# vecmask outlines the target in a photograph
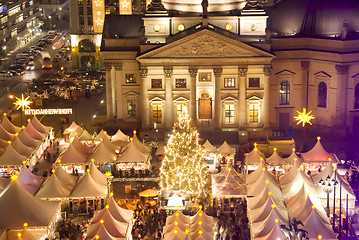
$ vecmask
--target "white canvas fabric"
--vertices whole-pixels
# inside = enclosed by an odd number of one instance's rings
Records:
[[[123,141],[129,141],[129,136],[124,134],[120,129],[118,129],[115,135],[112,136],[111,139],[112,142]]]
[[[226,141],[224,141],[221,146],[217,149],[217,154],[227,155],[231,155],[236,153],[235,148],[231,147]]]
[[[128,163],[134,162],[138,162],[142,163],[146,162],[147,158],[148,155],[144,155],[135,145],[133,141],[129,143],[128,146],[124,152],[117,158],[117,162]]]
[[[208,153],[214,153],[218,150],[210,143],[211,142],[207,139],[203,145],[202,144],[204,151],[206,151]]]
[[[302,155],[303,161],[308,163],[323,162],[336,161],[336,160],[331,153],[327,152],[322,145],[320,141],[320,137],[319,139],[318,137],[317,142],[313,148],[309,151],[305,153],[302,153]],[[328,159],[330,158],[331,160]]]
[[[8,132],[12,134],[19,133],[21,131],[21,127],[18,127],[11,123],[9,119],[5,116],[4,115],[2,122],[1,121],[1,126]]]

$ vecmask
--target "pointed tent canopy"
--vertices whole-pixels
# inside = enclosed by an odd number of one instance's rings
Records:
[[[294,164],[296,162],[300,164],[303,162],[302,158],[301,158],[295,153],[295,149],[293,147],[293,150],[290,156],[289,157],[284,159],[284,162],[288,164]]]
[[[125,209],[119,206],[118,205],[115,201],[113,197],[111,195],[109,202],[108,201],[109,209],[109,210],[111,214],[116,220],[120,222],[124,222],[129,223],[131,220],[133,216],[133,211],[131,210]]]
[[[96,136],[94,140],[97,141],[101,141],[99,140],[107,138],[107,140],[110,140],[111,136],[108,135],[107,132],[102,129],[98,135]]]
[[[299,165],[297,161],[296,161],[290,169],[284,174],[280,176],[279,175],[279,179],[280,185],[284,185],[288,184],[293,181],[293,180],[301,169],[300,170]]]
[[[63,134],[68,134],[72,133],[76,131],[77,127],[79,127],[79,125],[78,125],[74,122],[72,122],[70,126],[64,130]]]
[[[294,195],[290,197],[285,198],[284,201],[287,208],[296,207],[297,207],[298,204],[304,204],[308,197],[312,198],[312,196],[316,196],[317,194],[316,190],[313,188],[306,186],[308,185],[303,185],[298,192]],[[318,199],[316,199],[312,202],[315,202],[315,205],[318,205]]]
[[[205,213],[200,209],[194,216],[190,216],[190,224],[192,224],[197,223],[200,219],[203,222],[212,224],[213,220],[213,217],[210,216]]]
[[[336,160],[331,153],[327,152],[322,145],[320,141],[320,137],[317,138],[317,142],[315,145],[311,150],[307,152],[302,154],[302,155],[304,162],[309,163],[321,162],[325,162],[336,161]]]
[[[282,230],[281,229],[279,221],[278,223],[275,223],[275,224],[271,231],[266,235],[264,235],[260,233],[254,238],[257,240],[272,240],[285,239],[285,236]],[[267,231],[262,231],[265,232]]]
[[[21,130],[21,128],[16,126],[11,123],[9,119],[5,116],[4,115],[2,122],[1,121],[1,126],[8,132],[12,134],[19,133]]]
[[[103,164],[106,163],[112,163],[116,162],[117,157],[116,153],[115,153],[107,148],[102,141],[94,150],[92,154],[89,157],[89,158],[92,162],[92,158],[93,159],[95,163]]]
[[[109,233],[104,225],[105,224],[97,223],[95,224],[91,224],[91,228],[89,228],[87,232],[87,236],[86,239],[96,239],[96,235],[100,236],[99,237],[99,239],[114,240],[115,240],[119,239],[113,236]],[[126,238],[122,238],[120,239],[124,239]]]
[[[74,186],[72,185],[67,185],[62,182],[57,176],[56,174],[52,174],[44,183],[37,193],[35,197],[42,198],[66,198],[70,196],[71,191],[72,191]]]
[[[89,154],[85,154],[81,153],[76,149],[72,143],[71,143],[68,148],[59,155],[58,160],[61,160],[61,163],[68,164],[77,164],[86,163],[88,158]]]
[[[1,124],[0,127],[0,139],[4,140],[5,141],[11,141],[15,138],[15,134],[13,134],[4,129],[4,128]]]
[[[268,187],[269,191],[270,191],[277,194],[279,196],[281,196],[282,195],[280,189],[279,190],[279,185],[277,180],[273,174],[267,171],[263,171],[261,176],[258,179],[258,181],[252,184],[247,184],[247,195],[250,196],[256,196],[260,193],[267,187]]]
[[[264,161],[261,161],[257,169],[250,173],[246,175],[246,183],[247,185],[255,183],[260,176],[261,176],[263,171],[267,171],[267,169],[264,163]]]
[[[28,147],[17,137],[14,141],[11,142],[11,144],[16,151],[20,154],[26,157],[28,157],[34,152],[34,148]]]
[[[13,180],[8,186],[0,195],[0,210],[1,214],[6,217],[0,218],[0,228],[8,228],[12,229],[17,228],[22,228],[24,223],[27,222],[29,227],[44,227],[48,226],[56,213],[60,207],[60,202],[56,201],[53,202],[45,201],[39,199],[26,192],[19,184],[16,180]]]
[[[235,171],[234,167],[228,162],[226,166],[220,173],[214,174],[212,176],[212,182],[214,183],[218,183],[218,184],[222,182],[228,175],[232,176],[239,184],[243,184],[244,182],[244,176]]]
[[[24,130],[29,134],[29,136],[36,140],[43,140],[46,135],[47,134],[42,133],[35,129],[35,127],[30,123],[32,122],[28,122],[28,123]]]
[[[245,184],[241,184],[236,181],[233,176],[229,175],[228,175],[222,183],[218,184],[213,184],[212,187],[212,194],[213,198],[224,197],[242,197],[247,195],[246,192],[246,188]]]
[[[105,138],[100,142],[103,143],[105,145],[108,150],[116,154],[118,154],[120,152],[120,148],[114,145],[115,144],[106,138]]]
[[[250,211],[262,208],[262,206],[267,205],[272,206],[273,203],[275,206],[284,210],[286,209],[286,206],[282,200],[283,199],[274,198],[271,196],[267,196],[263,195],[261,200],[257,202],[255,198],[259,197],[248,198],[248,209],[252,210]]]
[[[308,233],[308,237],[311,239],[318,239],[318,236],[321,235],[322,239],[331,240],[337,239],[329,223],[323,221],[322,217],[319,216],[317,211],[316,210],[311,208],[311,212],[307,218],[303,220],[301,220],[304,225],[303,229],[307,231]]]
[[[282,202],[282,194],[278,188],[276,188],[272,189],[275,191],[271,191],[267,184],[263,190],[258,194],[252,197],[249,197],[247,198],[248,206],[249,209],[255,209],[260,207],[266,202],[269,197],[271,197],[274,203],[279,206],[283,206],[281,202]]]
[[[76,149],[79,152],[83,154],[89,154],[91,150],[91,148],[81,143],[81,141],[77,138],[79,137],[75,137],[71,143]]]
[[[203,145],[202,145],[204,149],[204,151],[208,152],[209,153],[215,153],[217,149],[210,143],[208,139],[207,139]]]
[[[6,149],[6,148],[9,144],[9,142],[4,140],[0,139],[0,149]]]
[[[6,240],[38,240],[39,238],[37,237],[30,231],[26,228],[25,228],[21,231],[9,231],[7,236]],[[17,234],[21,233],[21,238],[18,237]]]
[[[245,159],[245,164],[248,165],[257,165],[264,161],[264,154],[260,152],[256,146],[256,144],[252,151],[246,154]]]
[[[163,229],[163,234],[166,234],[171,232],[176,228],[178,228],[181,229],[184,233],[186,229],[189,229],[189,225],[187,224],[182,223],[184,222],[178,221],[176,222],[175,222],[170,225],[165,225]]]
[[[270,203],[268,200],[266,204],[261,207],[250,211],[250,214],[252,222],[253,223],[261,222],[268,218],[268,217],[273,211],[277,215],[282,222],[288,222],[288,213],[285,209],[271,205],[267,204]]]
[[[228,155],[236,154],[235,153],[235,148],[232,148],[225,140],[222,145],[217,149],[217,154]]]
[[[112,142],[123,141],[129,141],[129,136],[125,135],[119,128],[115,135],[112,136],[111,139]]]
[[[30,122],[34,128],[41,133],[46,134],[52,129],[52,127],[46,126],[41,123],[37,118],[35,114]]]
[[[67,173],[63,168],[61,164],[58,164],[56,168],[53,170],[55,170],[54,174],[59,178],[59,180],[66,185],[74,186],[75,185],[77,181],[77,177],[75,177]]]
[[[81,136],[84,131],[84,129],[82,127],[78,126],[77,127],[73,132],[69,133],[69,137],[70,139],[73,138]]]
[[[278,223],[281,224],[288,224],[288,221],[284,218],[277,214],[277,212],[272,210],[266,219],[260,222],[252,223],[252,228],[255,236],[259,236],[259,237],[263,236],[268,235],[275,226],[274,225]]]
[[[170,225],[177,221],[180,221],[184,223],[185,224],[189,224],[190,222],[190,217],[185,215],[179,210],[178,210],[172,215],[167,217],[166,221],[166,225]]]
[[[98,183],[107,185],[107,179],[106,175],[101,172],[96,166],[94,163],[92,163],[89,168],[90,170],[89,172],[92,178]]]
[[[75,186],[70,196],[72,198],[101,198],[106,196],[107,186],[106,184],[99,183],[95,181],[92,177],[89,172],[86,172],[79,180]]]
[[[276,148],[274,148],[274,152],[273,153],[270,157],[266,159],[267,164],[273,165],[284,164],[284,161],[282,157],[280,157],[276,150]]]
[[[101,217],[94,217],[90,226],[89,225],[88,234],[91,238],[93,235],[93,233],[96,233],[102,224],[104,226],[109,234],[114,237],[120,238],[124,238],[126,235],[127,229],[129,224],[127,223],[117,221],[111,214],[107,208],[105,208],[99,211],[101,211]]]
[[[134,143],[135,142],[131,141],[125,151],[117,158],[117,162],[129,163],[130,162],[142,163],[146,162],[147,158],[147,156],[143,155],[143,153],[138,150],[134,144]]]
[[[147,146],[140,141],[135,133],[134,133],[132,142],[133,142],[136,147],[142,154],[146,156],[150,153],[151,149],[151,148]]]
[[[93,137],[87,130],[84,130],[80,136],[79,139],[81,141],[92,141]]]
[[[186,240],[187,238],[189,239],[187,234],[179,228],[177,227],[175,227],[172,231],[167,233],[164,235],[164,239],[162,240]]]
[[[18,137],[21,141],[23,143],[28,147],[32,148],[36,148],[41,144],[41,140],[37,140],[33,138],[23,129],[19,134]]]
[[[10,178],[4,178],[0,177],[0,194],[4,188],[5,189],[10,182],[11,181]]]
[[[315,188],[314,183],[313,183],[311,178],[305,173],[302,171],[298,171],[297,175],[296,175],[292,181],[287,184],[283,185],[281,183],[281,187],[283,195],[285,198],[290,197],[298,193],[298,192],[302,187],[304,184],[310,193],[314,193],[316,191]]]
[[[0,156],[0,166],[22,166],[24,161],[28,160],[26,159],[28,158],[24,156],[19,154],[13,147],[12,145],[9,145],[6,149],[4,153]]]
[[[44,178],[36,175],[30,172],[30,170],[25,166],[23,166],[20,171],[18,175],[18,179],[22,181],[21,182],[31,187],[36,191],[32,192],[30,192],[33,196],[36,192],[40,187],[44,180]]]

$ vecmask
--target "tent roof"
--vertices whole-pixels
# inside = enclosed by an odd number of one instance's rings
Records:
[[[111,139],[112,142],[121,141],[127,141],[129,140],[129,136],[125,135],[120,129],[118,129],[115,135],[112,136]]]
[[[218,154],[227,155],[235,154],[236,150],[235,152],[235,148],[232,148],[225,140],[222,145],[217,149],[217,152]]]
[[[276,148],[273,153],[270,157],[266,159],[267,164],[275,164],[273,165],[280,164],[284,164],[284,161],[282,157],[280,157],[276,150]]]
[[[166,221],[166,225],[170,225],[176,221],[181,221],[182,223],[189,224],[190,222],[190,217],[185,215],[179,210],[178,210],[172,215],[167,217]]]
[[[63,134],[69,134],[75,132],[75,131],[79,126],[73,121],[69,127],[64,130]]]
[[[263,171],[261,177],[260,175],[257,181],[251,184],[247,184],[247,195],[250,196],[255,196],[261,193],[267,186],[268,188],[268,190],[274,193],[279,196],[281,196],[282,195],[280,189],[279,190],[279,185],[277,180],[273,174],[267,171]]]
[[[30,137],[36,140],[43,140],[46,135],[45,133],[42,133],[35,129],[35,127],[30,123],[32,122],[28,122],[28,123],[24,130],[28,133]]]
[[[79,137],[79,140],[82,141],[91,141],[93,138],[93,136],[86,130],[85,129]]]
[[[60,202],[54,201],[44,201],[37,198],[33,196],[24,190],[19,184],[17,180],[13,180],[8,186],[0,195],[0,210],[1,214],[6,217],[0,218],[0,228],[22,228],[24,223],[27,222],[29,227],[40,227],[48,226],[53,217],[60,206]]]
[[[125,209],[119,206],[118,205],[115,201],[113,197],[110,197],[110,199],[108,203],[109,207],[109,210],[111,214],[116,220],[121,222],[125,222],[129,223],[131,220],[133,216],[133,210],[131,210]]]
[[[133,135],[133,139],[132,141],[136,147],[142,154],[146,156],[150,153],[151,149],[149,146],[147,146],[141,142],[138,138],[136,134]]]
[[[331,227],[328,223],[324,222],[323,221],[322,217],[319,216],[317,211],[314,209],[310,208],[310,212],[311,211],[309,215],[306,219],[302,220],[301,220],[304,225],[303,229],[307,231],[308,231],[308,237],[311,239],[317,239],[319,235],[321,235],[323,240],[324,239],[329,240],[334,239],[332,240],[337,239]]]
[[[60,154],[58,158],[59,159],[61,160],[61,163],[84,163],[87,161],[89,154],[78,151],[74,144],[73,143],[75,142],[72,142],[66,150],[61,153]],[[77,139],[76,137],[75,139]]]
[[[0,127],[0,139],[4,140],[5,141],[11,141],[15,138],[15,134],[13,134],[4,129],[4,128],[1,124]]]
[[[101,141],[99,140],[107,138],[107,140],[110,140],[111,136],[108,135],[107,132],[102,129],[98,135],[96,136],[94,140],[97,141]]]
[[[251,184],[255,183],[260,176],[261,176],[263,171],[267,171],[267,169],[264,163],[264,161],[260,161],[258,168],[252,172],[246,175],[246,184]]]
[[[2,139],[0,139],[0,149],[3,150],[9,145],[9,142]]]
[[[284,159],[284,162],[288,164],[294,164],[295,162],[300,163],[304,162],[303,161],[302,158],[301,158],[295,153],[295,149],[294,149],[289,157]],[[298,160],[295,160],[296,159]]]
[[[165,234],[164,236],[164,240],[186,240],[188,237],[186,233],[179,228],[177,227],[175,227],[172,231]],[[176,234],[175,232],[176,230]]]
[[[326,215],[325,211],[321,202],[318,198],[309,196],[304,200],[306,201],[298,202],[298,201],[294,203],[291,207],[292,208],[287,208],[288,212],[289,215],[291,219],[296,218],[296,219],[301,221],[304,223],[303,221],[307,219],[312,212],[314,210],[317,214],[319,218],[319,215],[323,222],[328,222],[328,219]]]
[[[147,156],[143,155],[143,153],[138,150],[133,141],[131,141],[128,145],[125,151],[118,157],[117,162],[125,162],[123,163],[130,162],[146,162],[147,158]]]
[[[56,171],[53,173],[57,176],[60,181],[66,185],[74,186],[76,183],[78,179],[78,178],[67,173],[63,168],[61,164],[58,164],[56,168],[54,170]]]
[[[0,177],[0,194],[4,188],[5,189],[10,182],[11,180],[10,178],[6,178]]]
[[[208,139],[207,139],[203,145],[202,145],[204,149],[204,151],[212,153],[215,153],[217,149],[210,143]]]
[[[313,148],[309,151],[305,153],[302,153],[302,155],[304,162],[323,162],[334,161],[336,160],[331,153],[329,153],[325,150],[320,141],[320,137],[318,137],[317,140],[317,142]]]
[[[176,221],[176,224],[174,221],[173,223],[169,225],[165,225],[163,229],[163,234],[166,234],[172,232],[175,228],[179,228],[180,229],[184,232],[185,232],[185,230],[190,228],[189,225],[190,224],[186,224],[180,221]]]
[[[106,175],[101,172],[94,163],[91,163],[90,168],[89,166],[90,171],[91,172],[89,172],[92,178],[98,183],[102,184],[107,185],[107,179]]]
[[[91,237],[93,233],[98,232],[98,228],[102,225],[103,225],[111,236],[120,238],[126,236],[126,234],[129,223],[121,222],[117,221],[111,214],[109,210],[110,209],[105,208],[101,210],[100,211],[96,211],[93,219],[88,231],[89,236]],[[97,212],[101,213],[97,215]],[[101,220],[103,220],[103,223],[101,223]]]
[[[23,143],[27,146],[32,148],[36,148],[41,144],[41,140],[37,140],[31,137],[28,133],[28,132],[23,129],[19,134],[18,137],[21,141]]]
[[[288,221],[284,218],[277,214],[278,213],[274,210],[273,210],[268,214],[267,218],[260,222],[252,223],[252,228],[255,236],[261,237],[269,234],[275,226],[273,225],[278,224],[288,224]],[[278,219],[278,223],[277,224],[276,219]]]
[[[30,172],[30,170],[25,166],[23,166],[20,171],[18,175],[18,179],[22,181],[18,181],[21,183],[21,182],[30,187],[34,191],[29,191],[29,190],[25,188],[30,194],[34,195],[40,187],[44,180],[44,178],[40,176],[38,176]]]
[[[226,167],[224,167],[220,173],[214,174],[212,176],[212,182],[215,184],[219,184],[225,180],[227,178],[225,177],[230,177],[230,179],[234,178],[233,179],[240,184],[244,183],[244,175],[242,175],[235,171],[234,167],[229,163],[227,163]]]
[[[77,127],[74,131],[69,133],[69,137],[70,139],[73,138],[81,136],[84,131],[84,129],[82,127],[78,126]]]
[[[264,154],[260,152],[256,146],[255,146],[251,152],[245,154],[245,164],[248,165],[256,165],[261,163],[262,162],[261,159],[264,161]]]
[[[21,166],[23,165],[23,161],[26,161],[27,159],[28,158],[24,156],[19,154],[13,147],[12,145],[9,145],[6,149],[4,153],[0,156],[0,166]]]
[[[116,154],[120,152],[120,148],[115,145],[111,141],[106,138],[104,138],[102,142],[106,147],[107,149]]]
[[[116,161],[117,157],[116,153],[108,149],[104,144],[104,142],[99,142],[101,143],[97,146],[96,147],[89,157],[90,160],[94,159],[94,162],[97,163],[112,163]]]
[[[242,196],[246,195],[247,191],[246,190],[246,185],[245,185],[243,180],[239,175],[232,167],[231,170],[227,170],[227,175],[225,176],[224,177],[222,181],[217,181],[221,178],[217,178],[217,180],[214,180],[212,186],[212,193],[213,197],[232,196]]]
[[[304,204],[307,198],[309,197],[316,196],[316,190],[313,188],[307,186],[309,185],[302,185],[302,186],[296,194],[290,197],[285,198],[284,201],[287,207],[287,208],[291,208],[292,206],[297,207],[298,204]],[[316,202],[316,206],[318,203],[318,199],[313,201]]]
[[[64,198],[69,197],[71,192],[73,189],[74,185],[67,185],[62,182],[57,176],[56,174],[52,174],[44,183],[37,193],[35,197],[42,198]]]
[[[4,115],[2,122],[1,121],[1,126],[8,132],[12,134],[19,133],[21,131],[21,127],[18,127],[11,123],[9,119],[5,116]]]
[[[194,216],[190,216],[189,219],[190,217],[190,223],[192,224],[197,223],[200,219],[203,222],[212,224],[213,220],[213,217],[210,216],[205,213],[200,209]]]
[[[99,223],[95,223],[90,225],[88,230],[87,231],[87,235],[86,239],[95,239],[96,234],[97,235],[101,238],[98,239],[105,239],[107,240],[118,239],[110,234],[107,230],[104,224]]]
[[[272,200],[270,196],[267,201],[266,201],[264,205],[256,209],[252,209],[250,212],[252,222],[260,222],[265,220],[269,215],[272,211],[275,211],[277,215],[281,218],[283,222],[286,221],[288,221],[288,213],[285,208],[284,205],[279,205],[275,204],[273,200]]]
[[[262,234],[266,231],[263,231],[263,233],[260,233],[254,238],[257,240],[272,240],[285,239],[285,236],[282,230],[281,229],[279,221],[278,223],[275,223],[273,228],[272,229],[267,235],[264,235]]]
[[[86,172],[79,180],[75,186],[70,196],[72,198],[85,198],[100,197],[104,197],[106,196],[107,186],[103,184],[96,182],[88,172]]]
[[[279,205],[283,204],[281,203],[282,199],[282,194],[279,189],[277,189],[274,191],[270,191],[270,190],[267,183],[265,187],[259,194],[258,194],[253,197],[249,197],[247,198],[248,206],[249,209],[256,209],[262,206],[267,200],[269,196],[269,192],[273,193],[270,196],[275,204],[279,206]]]
[[[30,123],[34,126],[35,129],[41,133],[46,134],[52,129],[52,127],[46,126],[41,123],[37,118],[35,115],[34,115]]]
[[[20,154],[26,157],[28,157],[34,152],[34,148],[29,147],[24,144],[20,139],[21,138],[16,137],[11,143],[11,144],[16,151]]]
[[[302,171],[299,167],[299,166],[298,162],[294,162],[294,163],[291,167],[287,172],[280,176],[279,175],[279,179],[280,185],[284,185],[288,184],[293,181],[293,179],[297,176],[298,172],[298,171]]]
[[[77,151],[83,154],[89,154],[91,150],[91,148],[83,144],[78,138],[79,137],[75,137],[71,143],[75,148]]]

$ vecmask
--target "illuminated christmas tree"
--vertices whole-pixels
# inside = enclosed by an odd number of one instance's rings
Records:
[[[202,147],[199,143],[199,135],[189,116],[186,107],[179,117],[177,123],[175,123],[171,135],[165,148],[165,156],[160,169],[160,187],[164,190],[177,190],[189,194],[195,202],[203,201],[208,197],[209,187],[209,178],[207,164],[204,159],[205,153]]]

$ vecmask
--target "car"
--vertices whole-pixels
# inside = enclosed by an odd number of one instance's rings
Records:
[[[33,71],[35,69],[35,65],[33,61],[29,62],[26,68],[26,70]]]
[[[14,70],[10,70],[9,72],[13,78],[14,77],[20,75],[20,73]]]
[[[61,59],[55,56],[53,60],[55,62],[57,62]]]
[[[0,71],[0,79],[4,79],[10,77],[12,76],[8,73],[10,72],[4,71]]]

